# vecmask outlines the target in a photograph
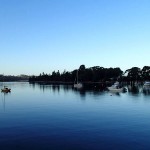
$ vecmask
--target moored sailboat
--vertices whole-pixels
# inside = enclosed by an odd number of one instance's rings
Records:
[[[79,82],[78,81],[78,71],[77,69],[76,81],[75,79],[74,88],[75,88],[79,89],[83,87],[83,84]]]

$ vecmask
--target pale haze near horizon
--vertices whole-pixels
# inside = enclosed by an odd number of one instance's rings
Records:
[[[120,67],[123,71],[132,67],[137,67],[150,66],[150,46],[149,42],[150,36],[150,0],[79,0],[12,0],[0,0],[0,50],[1,54],[0,63],[0,74],[13,75],[25,74],[30,75],[38,75],[43,72],[50,74],[53,70],[63,72],[63,70],[71,71],[78,68],[80,65],[84,64],[87,68],[95,66],[110,67]]]

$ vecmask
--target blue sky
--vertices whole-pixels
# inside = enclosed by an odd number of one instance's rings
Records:
[[[132,67],[136,66],[141,68],[146,65],[150,65],[150,0],[0,0],[0,56],[1,54],[0,63],[0,73],[16,75],[23,74],[33,75],[38,75],[43,72],[50,73],[54,70],[62,72],[65,69],[69,71],[76,69],[83,63],[86,67],[98,66],[107,67],[120,67],[123,71]]]

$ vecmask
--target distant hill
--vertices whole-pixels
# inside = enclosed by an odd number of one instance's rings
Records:
[[[0,75],[0,82],[4,82],[15,81],[28,81],[30,76],[24,75],[14,76],[10,75],[4,76],[5,75]]]

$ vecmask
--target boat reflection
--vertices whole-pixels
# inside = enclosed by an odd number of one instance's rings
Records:
[[[6,109],[6,96],[7,96],[11,93],[9,92],[1,92],[2,104],[3,111],[7,110]]]
[[[109,91],[110,95],[110,96],[114,96],[114,95],[118,96],[122,96],[120,94],[120,92]]]

